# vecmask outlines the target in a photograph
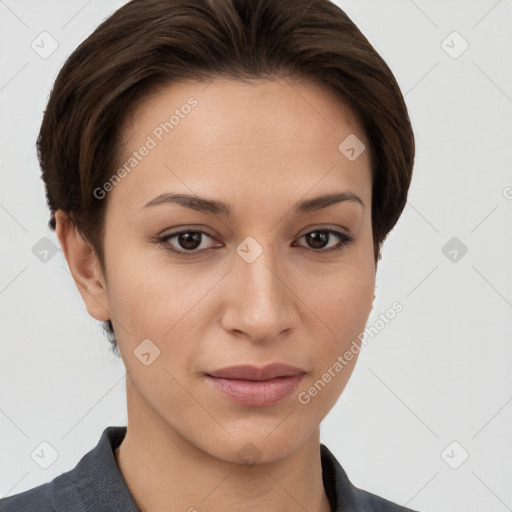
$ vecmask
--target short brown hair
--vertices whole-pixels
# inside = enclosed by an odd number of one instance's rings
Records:
[[[158,86],[186,79],[209,79],[220,76],[242,79],[288,76],[315,80],[330,87],[354,113],[368,138],[372,169],[372,223],[375,264],[379,258],[382,243],[399,218],[405,206],[412,173],[415,149],[414,137],[405,102],[392,72],[367,39],[345,13],[330,0],[132,0],[111,15],[70,55],[56,78],[37,140],[37,149],[51,215],[50,228],[55,229],[55,211],[63,210],[96,251],[101,267],[104,272],[103,235],[107,201],[99,199],[92,193],[114,174],[121,122],[134,104]],[[104,326],[115,353],[119,355],[112,323],[108,321]]]

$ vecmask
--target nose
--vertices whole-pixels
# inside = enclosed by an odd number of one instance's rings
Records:
[[[223,314],[222,323],[224,330],[240,338],[244,337],[255,342],[271,342],[279,337],[297,330],[300,318],[298,308],[301,302],[293,290],[294,278],[283,260],[279,260],[267,247],[256,260],[250,263],[237,255],[234,262],[234,266],[229,275],[227,286],[229,287],[228,297]]]

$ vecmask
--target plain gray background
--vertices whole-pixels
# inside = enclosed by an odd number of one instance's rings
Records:
[[[377,276],[377,297],[368,324],[372,326],[396,299],[405,308],[371,340],[362,351],[351,380],[335,407],[322,424],[321,441],[333,451],[355,485],[419,511],[498,512],[512,510],[512,268],[512,125],[512,0],[478,0],[341,0],[336,3],[345,10],[391,67],[404,93],[417,141],[417,155],[408,204],[399,222],[385,244]],[[61,1],[0,0],[0,131],[0,313],[0,496],[12,495],[48,481],[73,467],[95,445],[106,425],[126,425],[124,364],[112,355],[99,323],[88,316],[53,232],[46,226],[49,216],[34,145],[51,86],[65,59],[98,24],[124,1]],[[41,450],[42,441],[51,444],[58,458],[45,470],[30,455]],[[45,236],[58,248],[44,263],[34,254]],[[53,38],[59,46],[51,55],[40,55],[31,45],[44,37],[46,51],[50,51]]]

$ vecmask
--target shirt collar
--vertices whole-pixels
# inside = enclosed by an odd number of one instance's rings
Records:
[[[81,459],[74,469],[57,477],[53,482],[53,499],[56,510],[61,511],[68,510],[72,504],[74,512],[96,512],[101,511],[118,512],[140,512],[128,488],[115,459],[114,450],[120,445],[126,434],[127,426],[108,426],[103,432],[97,445]],[[325,445],[320,444],[321,452],[322,476],[325,490],[333,512],[371,511],[375,510],[367,500],[369,494],[362,491],[352,485],[347,475],[335,457]],[[77,492],[80,497],[80,505],[76,504]]]

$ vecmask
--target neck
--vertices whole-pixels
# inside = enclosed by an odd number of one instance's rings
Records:
[[[130,394],[128,394],[128,428],[124,440],[114,453],[118,466],[135,501],[141,512],[185,511],[194,512],[216,511],[237,512],[264,510],[268,512],[301,512],[305,510],[317,512],[332,512],[323,484],[320,452],[319,429],[297,450],[285,457],[260,464],[248,465],[220,459],[190,443],[159,416],[148,417],[138,403],[136,407],[130,407]],[[136,410],[139,415],[129,415]]]

